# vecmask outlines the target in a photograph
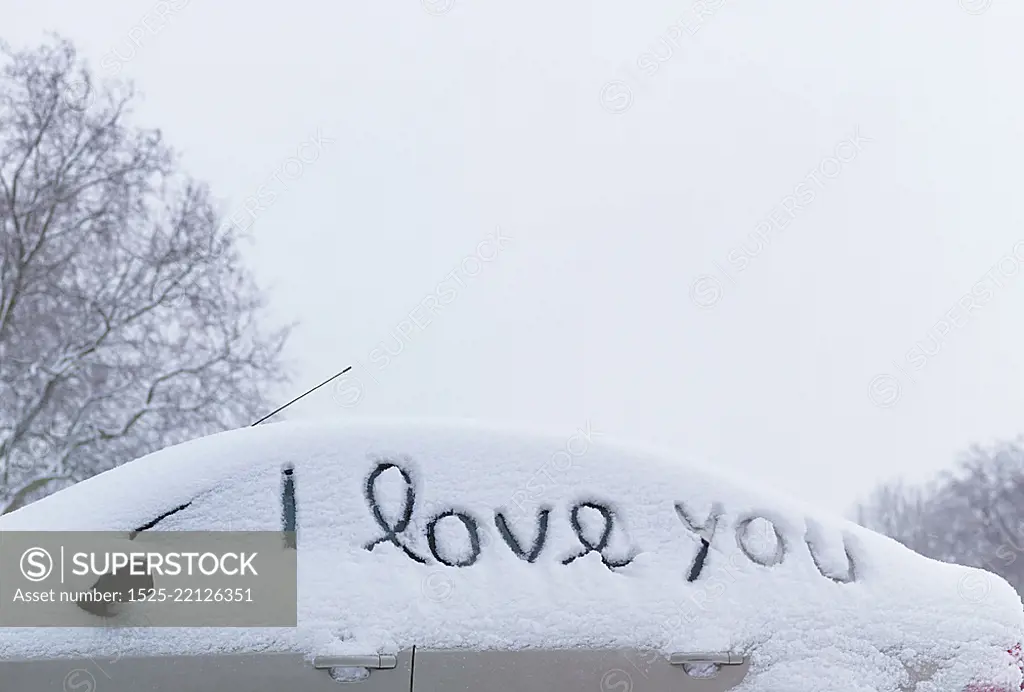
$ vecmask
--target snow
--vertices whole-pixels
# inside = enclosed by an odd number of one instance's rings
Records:
[[[821,514],[673,454],[609,441],[591,429],[540,434],[460,422],[363,420],[344,423],[281,423],[224,433],[163,450],[86,481],[0,519],[0,530],[130,530],[187,501],[193,505],[161,522],[159,530],[279,530],[281,526],[281,470],[294,466],[299,552],[298,628],[227,629],[0,628],[0,658],[297,650],[312,655],[391,653],[413,645],[439,648],[620,647],[649,648],[663,652],[730,651],[750,654],[754,663],[739,692],[902,691],[959,691],[972,681],[1019,686],[1021,677],[1006,651],[1024,636],[1024,607],[1008,583],[987,572],[935,562],[845,520]],[[367,481],[377,465],[388,459],[409,473],[415,493],[412,517],[397,540],[427,564],[415,561],[387,537],[366,499]],[[407,488],[398,469],[382,470],[373,487],[382,519],[387,526],[400,525]],[[549,508],[546,542],[533,557],[540,508]],[[710,543],[696,581],[688,582],[704,536]],[[427,538],[430,518],[450,510],[464,513],[437,520],[433,550]],[[501,510],[520,555],[515,553],[494,519]],[[599,548],[607,525],[602,512],[611,516],[611,530],[601,551],[587,551],[584,541]]]

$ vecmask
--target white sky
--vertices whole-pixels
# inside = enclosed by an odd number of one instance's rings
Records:
[[[257,216],[249,256],[279,318],[302,322],[289,349],[298,393],[358,358],[362,396],[356,403],[325,388],[296,408],[292,416],[422,414],[542,424],[569,432],[589,420],[596,431],[668,446],[839,512],[879,480],[902,474],[916,481],[948,465],[967,444],[1023,433],[1024,276],[1014,262],[1004,264],[1006,275],[984,275],[1024,237],[1020,199],[1023,122],[1024,8],[1012,0],[862,0],[856,3],[666,2],[471,2],[460,0],[355,3],[171,0],[163,27],[151,1],[0,0],[0,36],[18,47],[38,43],[49,29],[73,39],[101,75],[117,62],[146,94],[139,120],[162,128],[192,174],[210,182],[229,210],[238,208],[318,131],[333,140],[311,164]],[[442,282],[459,290],[423,330],[414,329],[384,370],[370,354],[382,341],[395,353],[395,327]],[[445,278],[498,226],[513,240],[462,287]],[[759,252],[750,234],[774,211],[777,220],[802,181],[816,194]],[[943,316],[983,278],[976,304],[933,344]],[[673,38],[678,45],[652,75],[650,54]],[[842,147],[842,168],[825,159],[859,130],[863,148]],[[741,272],[729,257],[744,244],[755,254]],[[907,356],[918,342],[934,356]]]

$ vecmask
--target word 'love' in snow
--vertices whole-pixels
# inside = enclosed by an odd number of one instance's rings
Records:
[[[393,545],[412,561],[428,565],[429,559],[410,546],[407,536],[416,506],[415,484],[409,471],[393,460],[379,462],[365,480],[364,494],[368,507],[382,534],[363,545],[369,552],[384,544]],[[616,555],[608,548],[618,518],[613,503],[593,499],[575,503],[568,510],[569,523],[580,545],[578,551],[559,557],[561,564],[567,565],[590,553],[596,553],[605,567],[612,571],[629,566],[640,551]],[[431,557],[442,565],[460,568],[470,567],[477,562],[481,554],[480,521],[467,511],[450,508],[433,515],[425,524],[425,538]],[[787,556],[789,542],[769,518],[751,514],[735,524],[736,541],[742,552],[751,562],[769,568],[782,563]],[[545,549],[552,507],[540,507],[537,512],[536,527],[529,545],[513,532],[502,510],[494,510],[494,524],[506,545],[517,558],[533,564]],[[700,545],[687,576],[687,581],[694,582],[700,577],[724,512],[720,504],[714,504],[708,517],[701,523],[695,520],[682,502],[674,502],[675,511],[684,526],[700,538]],[[377,482],[389,470],[398,471],[405,486],[401,510],[393,520],[384,515],[378,496]],[[822,575],[838,583],[849,583],[856,580],[853,558],[845,541],[843,546],[848,565],[845,574],[827,572],[822,566],[813,541],[804,537],[811,559]],[[448,531],[463,531],[469,548],[456,555],[450,554],[437,539],[442,523],[451,525]],[[751,525],[756,521],[765,522],[771,530],[774,549],[769,551],[753,544]],[[585,509],[600,518],[601,528],[597,537],[583,525],[581,514]]]

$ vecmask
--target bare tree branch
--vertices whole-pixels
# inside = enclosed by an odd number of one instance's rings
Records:
[[[898,540],[914,550],[935,559],[988,569],[1001,576],[1024,594],[1024,452],[1020,442],[999,442],[989,447],[974,445],[963,456],[954,471],[942,474],[936,483],[923,487],[911,487],[898,483],[879,486],[871,497],[857,508],[858,522]]]
[[[206,187],[183,174],[159,133],[129,125],[133,95],[129,85],[98,84],[68,42],[58,39],[35,50],[16,52],[0,46],[0,507],[10,511],[68,481],[82,479],[169,444],[246,423],[267,406],[268,393],[286,378],[280,357],[290,329],[263,330],[264,299],[242,263],[233,226],[223,224]],[[67,95],[74,85],[85,86],[85,98],[73,103]]]

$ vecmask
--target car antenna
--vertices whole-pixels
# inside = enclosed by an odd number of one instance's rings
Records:
[[[320,388],[326,385],[337,378],[351,370],[353,366],[351,365],[299,396],[292,400],[258,420],[249,427],[254,427],[267,420],[296,402]]]

